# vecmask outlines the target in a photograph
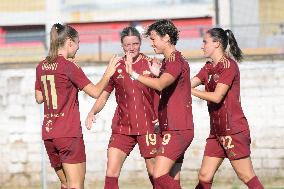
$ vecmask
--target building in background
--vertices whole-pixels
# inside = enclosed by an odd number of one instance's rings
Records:
[[[103,61],[108,60],[111,55],[120,51],[119,31],[123,28],[129,25],[133,25],[142,31],[151,23],[157,19],[167,18],[172,20],[178,27],[180,31],[180,41],[177,47],[184,52],[186,56],[193,58],[203,56],[200,48],[202,41],[202,36],[205,30],[217,24],[223,27],[232,29],[235,33],[241,47],[247,55],[283,54],[284,34],[284,24],[282,0],[275,0],[271,1],[263,0],[253,0],[249,1],[243,0],[141,0],[134,1],[130,0],[47,0],[1,0],[0,9],[0,62],[37,61],[41,59],[46,53],[46,46],[48,46],[49,35],[48,33],[52,25],[57,22],[72,24],[79,32],[82,43],[78,56],[83,61]],[[141,49],[148,54],[154,53],[146,40]]]

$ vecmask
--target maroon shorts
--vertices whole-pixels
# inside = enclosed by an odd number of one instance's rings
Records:
[[[54,168],[60,167],[63,163],[75,164],[78,163],[86,162],[85,146],[84,143],[83,137],[67,137],[65,138],[60,138],[50,139],[44,140],[44,144],[48,155],[50,160],[51,166]]]
[[[156,149],[156,134],[136,135],[126,135],[122,134],[112,133],[109,143],[108,148],[112,147],[115,148],[119,149],[129,155],[137,143],[138,143],[139,148],[141,156],[145,158],[151,158],[155,157]]]
[[[250,142],[251,144],[250,131],[246,130],[239,133],[234,134],[225,136],[221,136],[209,135],[209,136],[206,141],[206,145],[204,153],[204,156],[215,157],[223,158],[227,158],[230,160],[235,160],[243,158],[250,156]]]
[[[187,149],[190,145],[193,139],[194,135],[194,130],[181,130],[177,131],[163,131],[161,135],[158,135],[157,150],[157,156],[163,156],[168,158],[176,162],[177,163],[181,163],[183,162],[184,154]]]

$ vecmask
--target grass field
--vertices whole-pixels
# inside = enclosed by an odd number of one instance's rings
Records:
[[[142,181],[137,182],[139,181],[120,182],[119,185],[120,189],[152,189],[151,185],[148,182],[148,180],[140,180]],[[247,187],[238,180],[227,183],[220,183],[218,182],[214,183],[212,188],[217,189],[247,189]],[[272,181],[268,181],[264,182],[265,189],[284,189],[284,179],[282,178],[283,179],[279,179]],[[0,189],[20,189],[18,188],[27,189],[42,189],[42,187],[40,186],[32,186],[28,187],[20,186],[22,187],[16,186],[0,186]],[[85,189],[102,189],[103,187],[103,181],[101,181],[96,183],[90,184],[92,183],[85,184]],[[183,189],[194,189],[196,184],[191,181],[184,181],[186,180],[182,181],[182,185]],[[45,189],[60,189],[60,186],[56,183],[52,183],[54,184],[48,184],[47,188]]]

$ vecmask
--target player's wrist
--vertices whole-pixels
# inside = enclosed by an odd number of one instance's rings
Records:
[[[104,73],[104,78],[108,80],[111,78],[111,74],[107,72]]]
[[[133,80],[137,80],[139,78],[140,74],[139,74],[134,71],[133,72],[132,70],[131,77]]]

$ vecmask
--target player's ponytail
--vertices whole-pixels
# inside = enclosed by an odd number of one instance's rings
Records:
[[[236,61],[241,61],[243,58],[242,52],[240,48],[239,48],[236,40],[231,30],[224,30],[221,28],[213,28],[207,31],[207,32],[213,39],[213,41],[217,41],[221,43],[223,50],[226,51],[228,44],[229,46],[229,51]]]
[[[78,33],[75,29],[70,26],[66,25],[62,25],[58,23],[52,26],[50,33],[50,47],[48,55],[46,58],[47,62],[49,63],[53,63],[56,59],[58,55],[58,48],[64,46],[65,41],[69,38],[74,41],[75,38],[78,38]]]
[[[59,27],[63,26],[60,24],[54,24],[51,29],[50,34],[50,46],[48,56],[47,55],[46,59],[48,63],[53,63],[55,60],[58,54],[58,34],[57,30],[59,30]]]
[[[225,30],[226,34],[227,33],[229,45],[229,51],[232,55],[236,61],[241,61],[243,58],[242,52],[238,45],[237,41],[236,40],[232,31],[228,29],[229,30]]]

